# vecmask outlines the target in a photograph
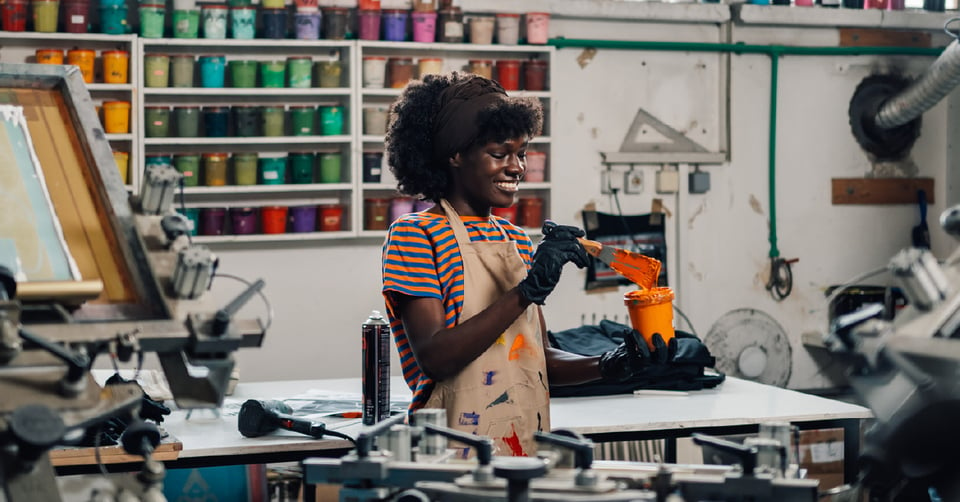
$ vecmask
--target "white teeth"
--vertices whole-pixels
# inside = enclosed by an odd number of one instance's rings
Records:
[[[497,187],[501,189],[501,190],[514,192],[519,190],[518,181],[511,181],[507,182],[496,182]]]

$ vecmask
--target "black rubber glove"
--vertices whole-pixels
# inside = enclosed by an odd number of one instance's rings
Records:
[[[573,263],[579,268],[584,268],[588,263],[588,255],[576,238],[585,236],[584,230],[571,226],[560,225],[548,220],[543,225],[543,239],[538,246],[533,257],[533,263],[526,277],[518,285],[520,294],[530,302],[543,305],[546,298],[554,289],[559,280],[563,266],[569,262]]]
[[[606,381],[615,382],[625,382],[651,365],[665,365],[672,356],[670,346],[664,342],[660,334],[656,333],[650,338],[655,350],[651,351],[637,330],[630,330],[624,333],[624,341],[620,346],[601,355],[599,367],[602,378]],[[675,352],[676,343],[672,343]]]

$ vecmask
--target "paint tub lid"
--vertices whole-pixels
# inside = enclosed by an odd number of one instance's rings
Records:
[[[544,60],[535,59],[532,59],[524,61],[524,64],[528,66],[539,66],[546,67],[548,63]]]
[[[278,14],[282,12],[282,13],[286,14],[286,8],[261,8],[262,12],[265,13]]]
[[[128,101],[107,101],[102,103],[104,107],[115,106],[130,107],[131,103]]]
[[[165,105],[147,105],[149,106],[144,106],[145,109],[154,109],[169,110],[172,108],[168,105],[164,106]]]
[[[197,57],[202,58],[226,58],[225,54],[204,54]]]
[[[207,152],[202,154],[202,156],[206,158],[217,157],[227,157],[228,155],[227,153]]]
[[[520,65],[522,61],[518,60],[515,60],[510,59],[506,60],[497,60],[496,63],[498,65],[503,65],[507,66]]]
[[[624,302],[627,306],[631,305],[643,306],[652,305],[656,305],[673,301],[675,296],[673,290],[667,287],[657,287],[650,290],[638,290],[629,292],[624,295]]]
[[[365,56],[364,55],[363,60],[385,60],[388,59],[384,56]]]
[[[333,13],[341,13],[346,14],[348,10],[348,8],[344,7],[324,7],[322,10]]]
[[[203,9],[226,9],[229,7],[225,4],[204,4],[200,6]]]
[[[259,7],[252,5],[244,5],[242,6],[235,6],[229,8],[232,10],[255,10]]]
[[[89,49],[73,48],[75,49],[70,49],[66,52],[69,54],[74,54],[81,53],[85,54],[87,53],[91,53],[95,54],[96,51],[93,49]],[[158,55],[156,54],[146,54],[145,56]],[[164,54],[157,54],[160,55],[166,55]]]
[[[389,63],[408,63],[412,64],[413,60],[413,58],[409,57],[390,57],[388,60]]]
[[[312,56],[290,56],[286,58],[288,61],[291,60],[310,59],[312,59]]]
[[[408,10],[400,9],[383,9],[382,12],[385,15],[389,14],[396,15],[402,15],[406,16],[409,11]]]
[[[496,17],[504,17],[519,18],[521,14],[517,13],[495,13]]]
[[[468,60],[469,64],[483,64],[490,65],[494,62],[492,60],[480,59],[475,59],[471,60]]]
[[[120,50],[106,50],[102,52],[102,55],[125,55],[129,56],[129,52],[128,51]],[[46,49],[42,51],[51,50],[56,51],[62,53],[62,50],[56,49]]]
[[[443,60],[442,58],[428,57],[426,58],[420,58],[419,60],[420,62],[429,61],[438,61],[442,62]]]
[[[538,11],[534,11],[532,12],[527,12],[524,14],[528,16],[535,15],[540,15],[547,16],[551,15],[547,12]]]
[[[145,3],[139,4],[139,8],[144,8],[165,9],[165,4]]]

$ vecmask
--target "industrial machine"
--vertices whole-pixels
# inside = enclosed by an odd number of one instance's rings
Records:
[[[97,500],[162,500],[163,465],[150,457],[161,438],[155,425],[136,419],[145,394],[135,382],[100,386],[89,372],[98,356],[141,364],[146,354],[156,354],[180,408],[220,407],[232,372],[234,350],[261,345],[269,321],[236,318],[241,307],[265,285],[257,280],[228,305],[213,305],[203,295],[215,280],[218,260],[208,249],[190,242],[189,221],[173,212],[172,204],[181,174],[170,168],[148,169],[138,195],[131,197],[123,183],[89,93],[76,67],[0,63],[0,180],[4,190],[0,223],[0,492],[0,501],[61,501],[48,452],[56,446],[74,444],[86,431],[111,418],[123,417],[130,424],[122,434],[122,445],[130,453],[147,459],[135,482],[110,494],[101,494]]]

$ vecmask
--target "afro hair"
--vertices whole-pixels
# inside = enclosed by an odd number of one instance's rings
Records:
[[[433,134],[434,122],[439,111],[439,95],[449,86],[475,78],[485,78],[473,74],[455,71],[450,73],[426,75],[422,80],[411,81],[391,107],[388,127],[385,140],[387,162],[398,183],[398,190],[406,195],[437,202],[446,194],[450,178],[448,160],[434,158]],[[500,142],[517,138],[532,138],[540,134],[543,122],[542,105],[538,99],[510,97],[495,105],[485,109],[477,116],[479,135],[467,146],[467,151],[491,142]]]

